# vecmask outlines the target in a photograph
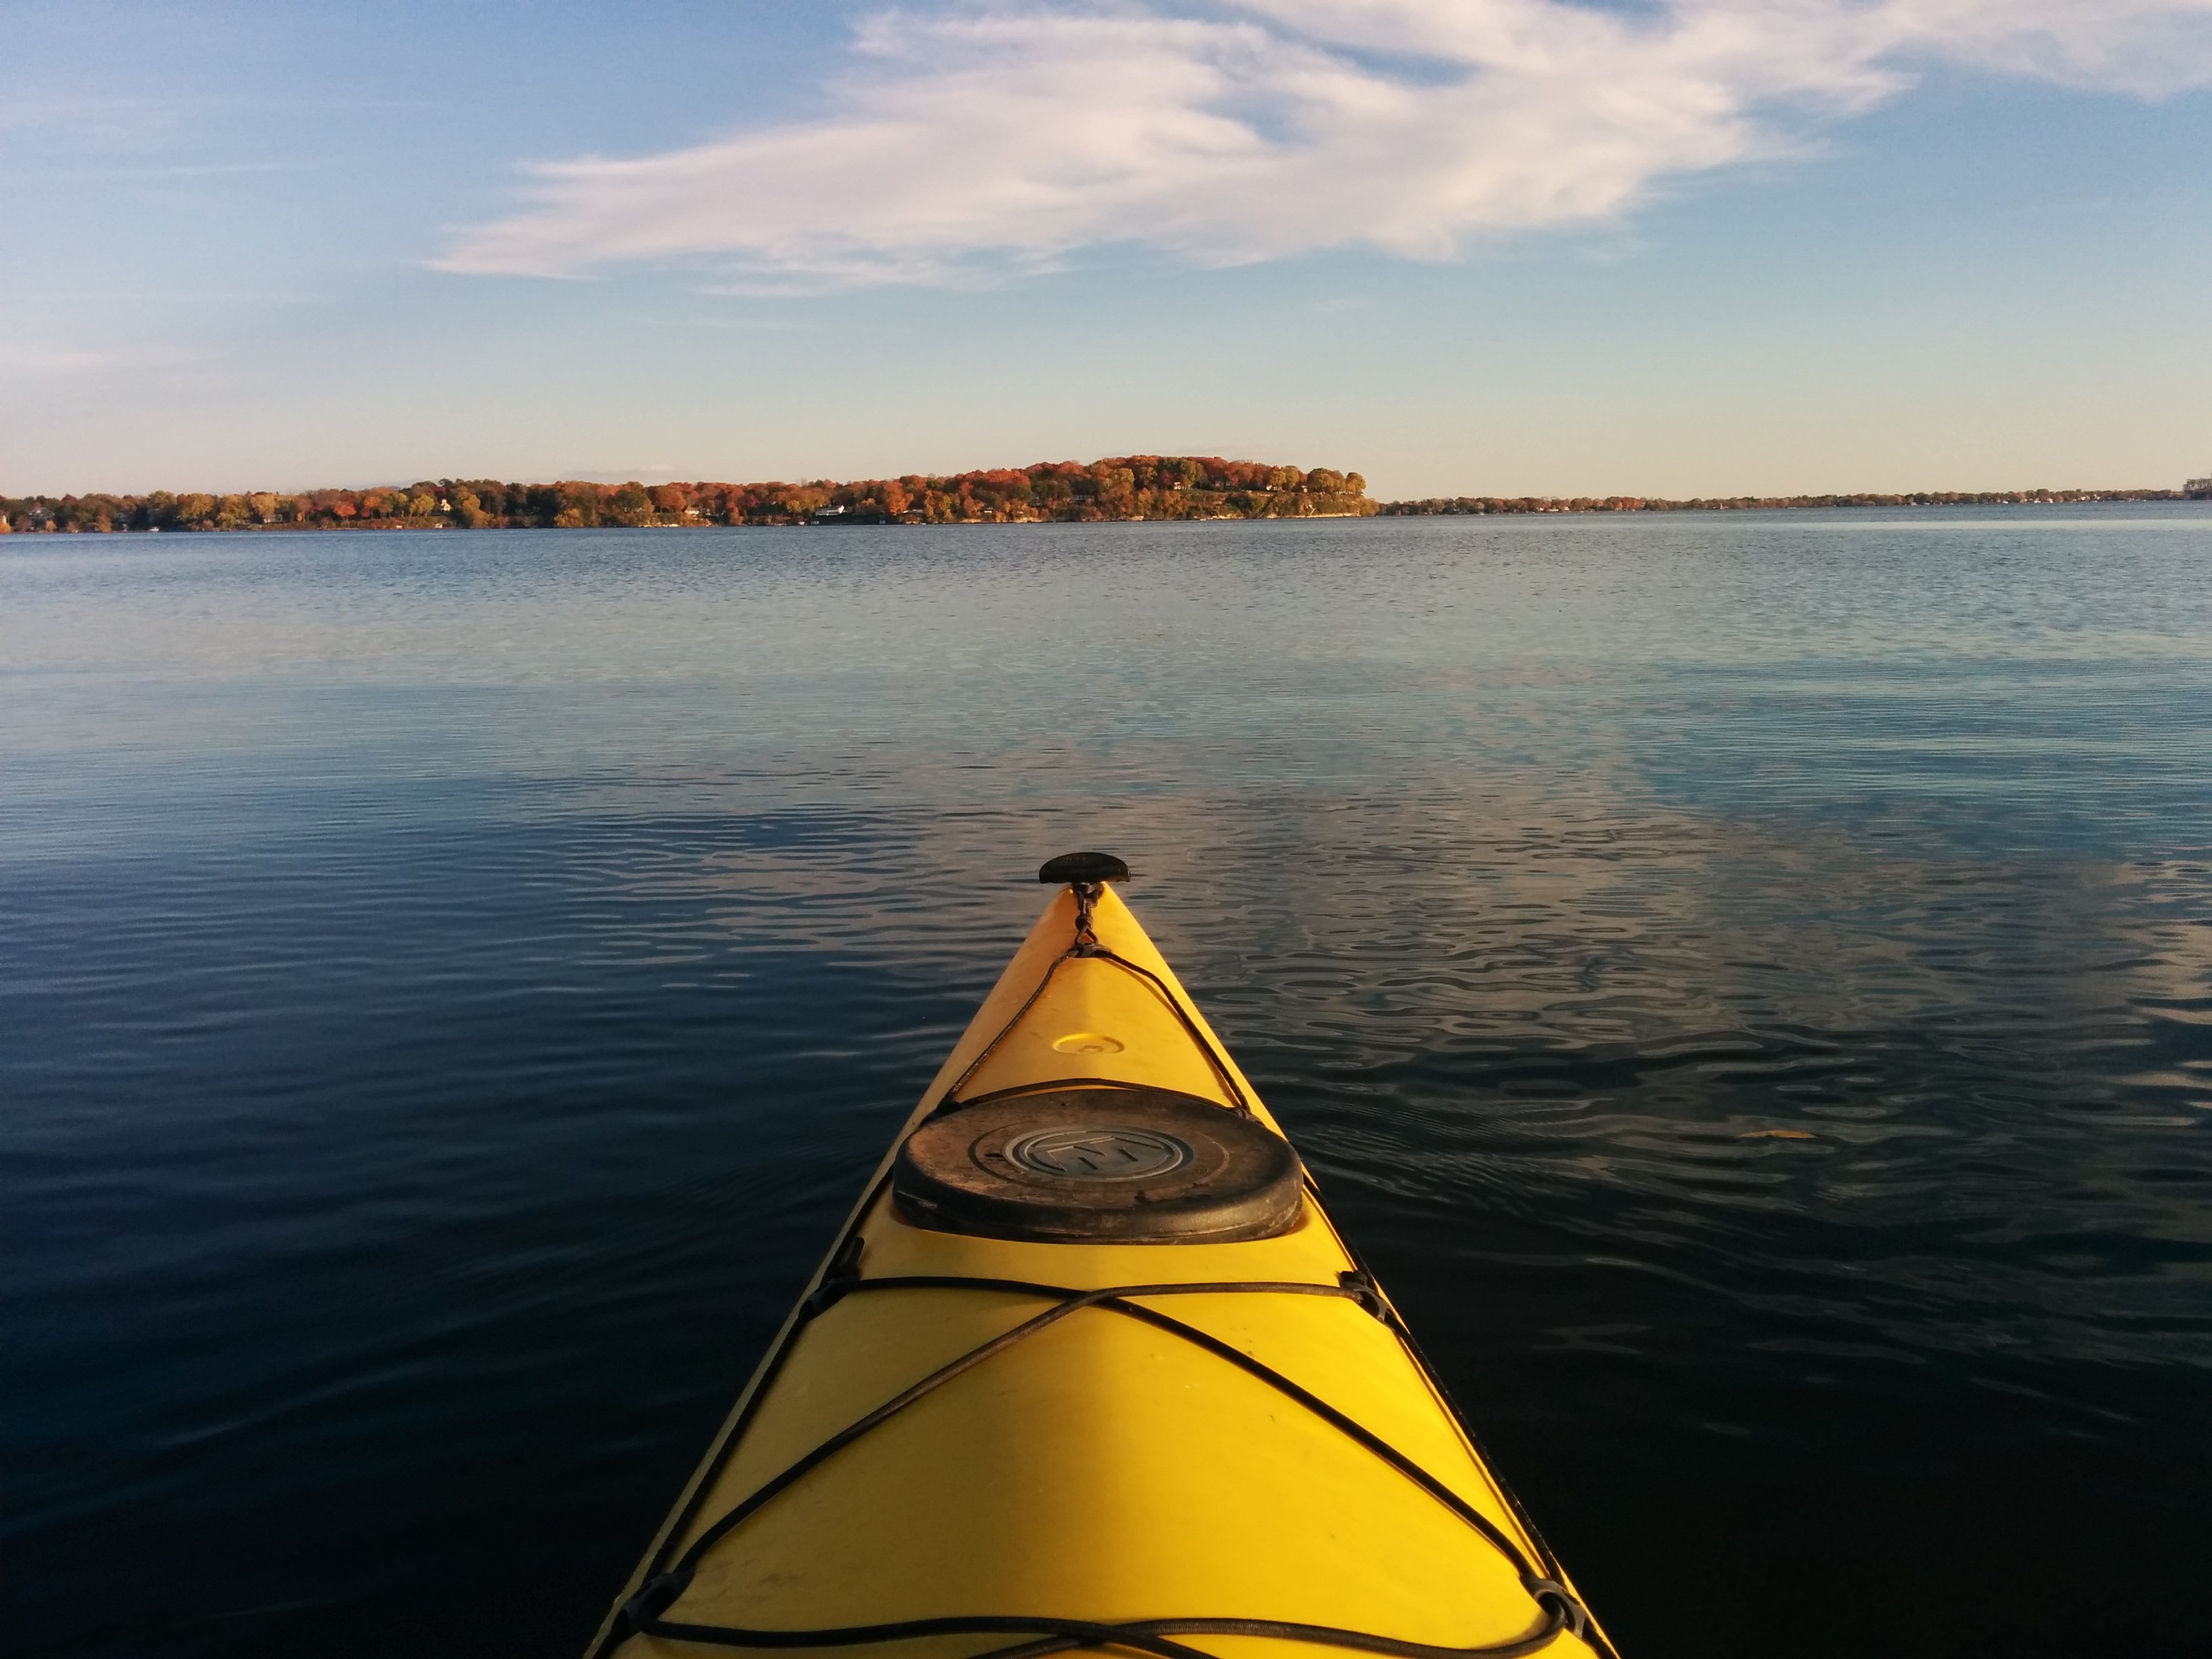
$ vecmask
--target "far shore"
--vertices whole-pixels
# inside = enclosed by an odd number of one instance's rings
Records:
[[[2040,506],[2212,500],[2212,477],[2191,479],[2179,489],[2030,489],[1995,491],[1918,491],[1712,497],[1466,495],[1376,502],[1358,472],[1202,457],[1138,455],[968,472],[850,482],[620,484],[580,481],[523,484],[489,479],[441,478],[407,485],[275,492],[0,496],[0,533],[216,532],[230,531],[767,527],[1516,515]]]

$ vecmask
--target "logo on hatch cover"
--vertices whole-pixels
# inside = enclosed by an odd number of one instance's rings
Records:
[[[1179,1139],[1153,1131],[1132,1127],[1060,1127],[1023,1136],[1007,1149],[1012,1162],[1033,1172],[1064,1179],[1094,1181],[1123,1180],[1165,1175],[1190,1162],[1192,1149]]]

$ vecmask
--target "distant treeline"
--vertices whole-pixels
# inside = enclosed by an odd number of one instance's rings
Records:
[[[1384,516],[1422,516],[1549,513],[1708,511],[1863,507],[1871,507],[2183,500],[2212,497],[2212,481],[2194,481],[2186,489],[2029,489],[2011,491],[1871,493],[1809,495],[1670,499],[1630,496],[1590,497],[1455,497],[1387,502],[1376,510]]]
[[[564,527],[831,523],[957,523],[1366,515],[1377,511],[1359,474],[1201,457],[1129,456],[945,476],[921,475],[851,483],[516,483],[485,479],[428,479],[406,487],[319,489],[298,493],[94,495],[0,499],[0,532],[222,531],[268,528]]]
[[[2183,489],[2038,489],[1709,498],[1468,496],[1375,503],[1360,474],[1202,457],[1140,456],[847,483],[519,483],[485,479],[427,479],[408,486],[275,492],[0,496],[0,532],[372,528],[659,526],[842,523],[921,524],[1384,515],[1404,516],[1990,505],[2212,499],[2212,479],[2192,480]]]

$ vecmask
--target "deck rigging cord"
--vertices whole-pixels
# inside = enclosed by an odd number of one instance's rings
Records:
[[[623,1606],[598,1653],[606,1656],[631,1635],[729,1648],[765,1650],[853,1646],[951,1635],[1018,1635],[1029,1639],[979,1652],[971,1659],[1036,1659],[1078,1649],[1121,1648],[1166,1659],[1218,1659],[1173,1638],[1212,1635],[1266,1637],[1407,1659],[1519,1659],[1571,1633],[1611,1654],[1517,1504],[1498,1489],[1534,1548],[1526,1551],[1502,1528],[1405,1454],[1278,1370],[1218,1338],[1133,1298],[1222,1294],[1291,1295],[1349,1299],[1390,1328],[1425,1378],[1430,1372],[1405,1327],[1363,1265],[1341,1274],[1335,1285],[1285,1280],[1180,1282],[1079,1289],[1029,1281],[960,1275],[860,1276],[860,1221],[880,1199],[885,1181],[872,1186],[822,1275],[769,1355],[749,1398],[714,1451],[653,1559],[659,1563],[690,1525],[802,1330],[849,1296],[893,1291],[981,1291],[1047,1299],[1048,1307],[949,1361],[821,1443],[750,1492],[697,1534],[673,1562],[650,1574]],[[974,1614],[818,1629],[761,1629],[668,1619],[708,1553],[809,1473],[940,1387],[1081,1310],[1094,1309],[1128,1318],[1203,1350],[1273,1389],[1368,1451],[1434,1499],[1506,1559],[1540,1616],[1536,1629],[1502,1642],[1464,1647],[1420,1643],[1342,1628],[1259,1619],[1186,1617],[1103,1621],[1027,1614]],[[1076,879],[1074,942],[1051,963],[1031,994],[945,1091],[932,1115],[971,1104],[958,1094],[1036,1004],[1068,961],[1103,960],[1150,982],[1216,1073],[1239,1116],[1255,1115],[1232,1067],[1161,977],[1099,943],[1091,913],[1103,883]]]
[[[1048,990],[1060,969],[1071,961],[1098,960],[1116,967],[1147,982],[1165,1004],[1213,1072],[1229,1097],[1230,1109],[1246,1121],[1254,1117],[1249,1101],[1232,1066],[1192,1013],[1155,972],[1118,954],[1096,939],[1092,907],[1103,890],[1103,883],[1078,880],[1069,884],[1077,902],[1073,940],[1069,948],[1054,959],[1030,995],[944,1092],[937,1111],[952,1111],[973,1102],[961,1099],[961,1091],[1022,1023]]]

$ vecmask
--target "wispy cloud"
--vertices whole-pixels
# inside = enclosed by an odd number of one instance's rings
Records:
[[[194,118],[222,106],[222,100],[199,94],[145,95],[66,90],[58,92],[33,87],[12,94],[0,106],[0,133],[58,133],[82,142],[126,145],[155,141],[172,134]]]
[[[333,164],[327,159],[289,159],[218,162],[185,162],[154,165],[120,165],[47,169],[45,173],[46,179],[80,182],[100,180],[169,180],[302,173],[326,169]]]
[[[854,64],[829,86],[830,113],[651,156],[538,163],[521,210],[459,233],[437,264],[453,272],[577,276],[623,262],[686,263],[764,289],[968,281],[1049,270],[1084,247],[1133,244],[1217,266],[1359,246],[1416,259],[1449,258],[1480,238],[1620,216],[1670,179],[1799,151],[1818,125],[1893,99],[1938,62],[2145,97],[2212,83],[2212,0],[1666,0],[1611,9],[1556,0],[1241,0],[1193,15],[1160,7],[1019,5],[880,13],[858,28]]]
[[[143,376],[170,370],[203,368],[218,361],[216,354],[204,347],[149,343],[131,347],[93,349],[58,347],[21,349],[0,345],[0,371],[21,378],[74,379],[94,376],[128,374]]]

